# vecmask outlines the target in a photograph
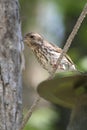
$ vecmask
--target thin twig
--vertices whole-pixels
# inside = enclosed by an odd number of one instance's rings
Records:
[[[28,111],[23,120],[22,123],[20,130],[23,130],[26,124],[30,118],[35,109],[38,104],[40,100],[40,98],[41,97],[37,96],[33,103],[31,107]]]
[[[53,71],[52,75],[49,77],[52,78],[53,77],[62,59],[64,55],[65,55],[69,48],[73,40],[79,29],[81,25],[81,24],[86,16],[87,14],[87,3],[86,3],[77,21],[72,31],[67,40],[62,52],[58,59],[56,65],[57,63],[57,67],[55,67],[55,69]]]

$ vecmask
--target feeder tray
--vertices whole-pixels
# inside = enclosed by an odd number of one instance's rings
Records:
[[[87,90],[87,73],[70,72],[69,72],[64,72],[56,74],[54,78],[53,79],[44,81],[38,85],[37,90],[40,96],[45,99],[53,103],[58,104],[65,107],[72,108],[73,108],[79,99],[82,95],[86,94]]]

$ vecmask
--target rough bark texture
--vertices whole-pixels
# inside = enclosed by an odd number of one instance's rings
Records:
[[[21,42],[22,38],[21,34],[19,10],[18,0],[0,0],[0,130],[18,130],[20,126],[22,119],[22,93],[21,74],[21,55],[20,57],[21,51]]]
[[[84,95],[80,98],[72,112],[70,122],[68,126],[67,130],[87,130],[87,95],[86,94]]]

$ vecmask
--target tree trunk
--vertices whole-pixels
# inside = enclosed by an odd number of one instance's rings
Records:
[[[20,124],[21,126],[22,116],[22,89],[21,66],[21,54],[20,56],[22,49],[21,50],[22,45],[21,41],[22,39],[21,33],[20,22],[19,9],[18,0],[0,0],[0,130],[19,130]]]

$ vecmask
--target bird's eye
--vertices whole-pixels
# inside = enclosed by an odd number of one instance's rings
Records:
[[[34,37],[34,35],[32,35],[29,37],[33,39]]]

